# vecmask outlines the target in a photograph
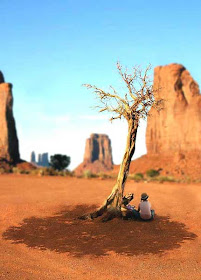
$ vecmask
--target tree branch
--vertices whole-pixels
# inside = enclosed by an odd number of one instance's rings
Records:
[[[161,104],[162,104],[161,100],[156,101],[154,97],[154,92],[159,91],[154,89],[152,85],[148,74],[151,68],[150,63],[143,72],[139,66],[135,66],[133,69],[133,73],[129,74],[127,70],[123,71],[121,64],[117,61],[117,69],[122,79],[126,86],[128,92],[126,93],[124,98],[122,98],[115,88],[111,85],[109,88],[111,92],[107,92],[102,89],[90,84],[85,84],[83,85],[89,89],[92,89],[99,99],[103,106],[99,106],[100,109],[99,112],[107,111],[115,114],[115,116],[112,116],[110,120],[120,119],[123,117],[128,120],[134,116],[138,118],[138,119],[147,117],[149,113],[149,110],[152,106],[160,111]],[[128,95],[130,96],[131,100],[128,99]]]

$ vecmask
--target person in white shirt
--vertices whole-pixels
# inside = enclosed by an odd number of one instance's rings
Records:
[[[150,220],[154,218],[155,212],[155,211],[151,209],[151,205],[149,201],[148,202],[148,197],[150,197],[146,194],[148,193],[142,193],[141,196],[141,202],[140,202],[138,207],[138,211],[140,214],[140,218],[143,220]]]

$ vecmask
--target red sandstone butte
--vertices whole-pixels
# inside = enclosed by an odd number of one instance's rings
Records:
[[[156,169],[161,170],[161,175],[172,175],[176,177],[180,177],[183,176],[188,178],[197,179],[201,179],[201,96],[198,84],[197,83],[183,65],[174,63],[164,66],[159,66],[154,69],[154,88],[159,90],[155,94],[155,98],[162,98],[164,101],[164,108],[159,112],[152,108],[151,109],[148,119],[146,135],[147,155],[144,156],[131,162],[130,169],[130,173],[145,172],[149,169]],[[118,166],[114,168],[114,172],[118,172]]]
[[[113,167],[112,153],[111,142],[108,136],[104,134],[91,134],[89,139],[86,140],[85,152],[84,157],[83,163],[82,163],[75,169],[75,173],[77,174],[81,174],[86,170],[93,172],[91,173],[105,172],[111,170]]]
[[[169,65],[156,67],[154,73],[154,88],[159,90],[155,98],[161,98],[165,101],[163,110],[158,113],[153,109],[151,109],[147,129],[146,136],[147,150],[148,154],[162,154],[175,155],[175,153],[185,154],[190,153],[201,153],[201,97],[199,87],[185,67],[179,64],[171,64]]]
[[[5,83],[4,78],[2,73],[0,71],[0,160],[6,160],[6,161],[15,163],[19,162],[20,158],[19,151],[19,147],[17,135],[13,113],[13,103],[12,88],[12,84],[8,83]]]

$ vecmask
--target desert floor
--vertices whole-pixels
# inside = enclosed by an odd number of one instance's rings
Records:
[[[99,218],[94,221],[81,221],[74,218],[88,211],[96,205],[100,205],[110,192],[114,184],[114,180],[85,179],[54,177],[38,177],[23,175],[0,175],[0,279],[19,280],[44,279],[94,279],[103,280],[131,279],[140,280],[145,279],[164,280],[201,279],[201,184],[173,184],[135,183],[129,180],[126,186],[126,192],[135,192],[134,204],[138,204],[142,192],[146,191],[150,196],[151,203],[157,214],[154,221],[146,222],[116,219],[106,223],[102,223]]]

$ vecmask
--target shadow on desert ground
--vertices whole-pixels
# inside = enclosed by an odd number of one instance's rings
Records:
[[[43,250],[48,249],[60,253],[68,253],[77,257],[81,257],[86,255],[97,256],[102,256],[107,255],[112,251],[117,253],[126,255],[155,254],[160,254],[168,250],[179,248],[184,241],[195,239],[197,236],[186,228],[185,224],[171,220],[167,217],[163,216],[156,216],[154,221],[148,222],[144,222],[131,220],[125,221],[117,218],[107,223],[103,223],[98,219],[91,221],[82,221],[74,218],[95,208],[95,206],[79,205],[75,207],[69,207],[51,217],[39,218],[41,217],[31,217],[26,219],[18,226],[11,227],[3,233],[4,240],[10,240],[15,244],[23,243],[32,248]]]

